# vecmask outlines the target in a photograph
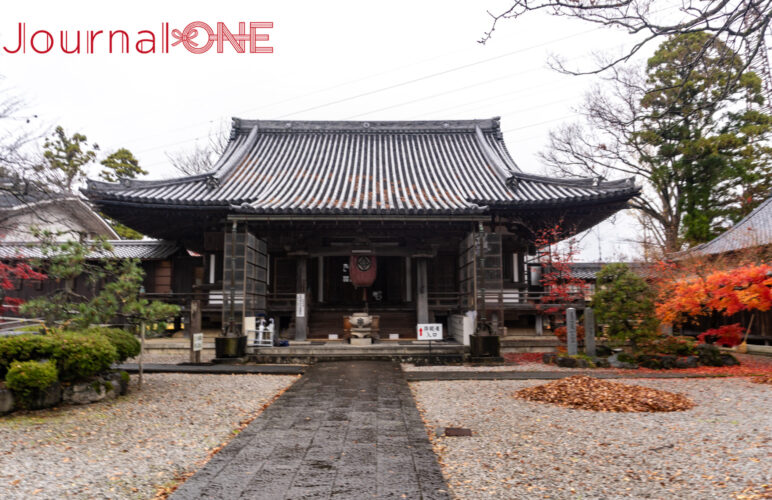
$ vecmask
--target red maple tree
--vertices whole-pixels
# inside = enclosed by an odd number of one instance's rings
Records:
[[[34,270],[31,266],[24,262],[18,262],[11,264],[4,262],[0,262],[0,315],[4,315],[8,313],[12,314],[17,312],[20,305],[25,301],[22,298],[10,296],[9,292],[17,289],[17,285],[24,281],[41,281],[47,278],[45,274]]]
[[[556,314],[564,312],[570,304],[583,299],[588,285],[580,278],[576,277],[573,272],[573,268],[578,250],[575,239],[571,238],[561,243],[565,238],[566,234],[560,223],[537,231],[534,241],[537,251],[542,259],[543,269],[541,284],[545,288],[545,292],[538,307],[548,314]]]
[[[686,321],[691,317],[697,317],[711,314],[715,312],[725,316],[731,316],[742,311],[767,311],[772,309],[772,265],[765,263],[759,264],[746,264],[735,268],[719,270],[715,269],[683,278],[666,281],[661,284],[656,313],[660,321],[677,325]]]

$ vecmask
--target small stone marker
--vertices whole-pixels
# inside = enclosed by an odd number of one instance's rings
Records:
[[[203,333],[192,333],[191,337],[190,352],[190,363],[201,363],[201,352],[203,348],[203,341],[204,337]]]
[[[592,308],[586,308],[584,311],[585,344],[585,353],[589,356],[593,357],[596,356],[595,331],[595,320]]]
[[[577,325],[576,312],[575,308],[567,308],[566,313],[567,346],[567,351],[568,355],[575,355],[578,353],[577,348],[577,333],[576,329]]]
[[[471,429],[465,428],[460,428],[446,427],[444,432],[445,436],[450,437],[471,437],[472,433]]]

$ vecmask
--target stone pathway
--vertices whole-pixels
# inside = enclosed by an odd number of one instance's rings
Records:
[[[171,498],[175,500],[196,499],[359,499],[372,498],[449,499],[450,495],[410,391],[397,363],[377,361],[322,362],[307,368],[305,375],[197,473],[180,487]]]

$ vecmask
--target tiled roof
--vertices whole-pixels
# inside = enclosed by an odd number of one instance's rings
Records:
[[[69,198],[74,198],[73,194],[61,193],[47,193],[30,189],[28,190],[14,186],[2,185],[0,188],[0,210],[15,209],[22,208],[40,202],[52,200],[59,200]]]
[[[596,274],[605,266],[613,263],[610,262],[578,262],[571,265],[571,276],[577,278],[584,280],[596,280]],[[651,267],[644,262],[624,262],[632,272],[644,278],[648,278],[653,277],[653,272]]]
[[[591,179],[560,180],[522,173],[507,151],[497,119],[450,121],[335,122],[235,120],[230,143],[211,173],[165,181],[126,180],[121,185],[90,181],[85,192],[95,202],[158,204],[186,207],[209,206],[256,214],[470,214],[484,212],[488,206],[545,206],[592,201],[625,201],[640,191],[631,180],[604,182]]]
[[[678,257],[689,255],[712,255],[732,252],[754,247],[772,245],[772,197],[764,201],[752,212],[726,231],[712,240],[675,255]]]
[[[597,262],[589,262],[587,263],[575,263],[571,265],[571,276],[575,278],[586,280],[594,280],[596,277],[596,273],[600,271],[602,267],[609,263]]]
[[[176,243],[162,240],[110,240],[109,242],[113,249],[111,252],[92,253],[87,258],[92,259],[111,258],[124,259],[136,258],[146,260],[166,259],[181,249]],[[0,259],[6,260],[19,259],[29,259],[42,258],[43,254],[39,246],[29,242],[0,242]]]

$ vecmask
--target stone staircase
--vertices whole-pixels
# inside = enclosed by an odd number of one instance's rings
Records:
[[[380,316],[380,337],[388,340],[389,334],[398,333],[401,339],[415,338],[416,334],[415,329],[416,319],[414,311],[380,311],[372,310],[371,314]],[[327,339],[329,334],[337,334],[342,337],[343,333],[343,317],[357,311],[339,311],[312,311],[309,320],[309,339]]]
[[[339,342],[308,341],[304,343],[292,343],[287,347],[262,347],[250,349],[249,360],[256,363],[287,364],[305,364],[323,361],[380,360],[385,360],[403,362],[414,362],[438,364],[453,363],[461,363],[464,359],[468,352],[468,348],[453,342],[437,342],[429,346],[427,342],[395,341],[383,341],[367,346],[352,346],[347,343]]]
[[[548,352],[556,352],[556,348],[561,344],[556,336],[550,334],[538,335],[534,329],[520,328],[508,328],[507,335],[501,338],[501,353],[508,353]]]

